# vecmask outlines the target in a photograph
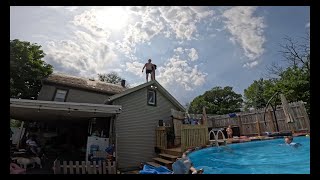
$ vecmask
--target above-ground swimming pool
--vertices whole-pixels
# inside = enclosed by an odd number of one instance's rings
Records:
[[[295,137],[293,142],[302,144],[303,145],[296,148],[288,145],[284,145],[284,138],[270,140],[249,142],[245,143],[232,144],[222,147],[211,147],[193,152],[188,155],[193,163],[195,168],[204,168],[204,174],[310,174],[310,137]]]

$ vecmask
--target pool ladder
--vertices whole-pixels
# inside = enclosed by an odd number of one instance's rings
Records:
[[[221,132],[223,131],[219,129],[219,130],[212,129],[209,133],[209,139],[210,144],[216,143],[215,144],[216,146],[220,146],[219,143],[222,143],[223,145],[227,145],[227,139],[225,137],[223,132]],[[219,139],[219,133],[223,134],[222,135],[223,139]],[[214,135],[214,139],[210,139],[211,136],[210,135],[212,134]],[[217,131],[217,133],[214,132]]]

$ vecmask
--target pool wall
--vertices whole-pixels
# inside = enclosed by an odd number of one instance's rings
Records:
[[[241,138],[231,139],[227,140],[227,144],[240,143],[242,143],[254,141],[259,141],[270,140],[282,138],[286,137],[284,136],[275,136],[271,137],[265,136],[258,136],[254,137]],[[195,151],[197,151],[203,149],[212,147],[216,147],[216,145],[214,144],[209,144],[211,145],[206,145],[194,147],[192,147],[188,148],[185,152],[182,152],[187,155]],[[309,136],[309,134],[307,133],[296,133],[292,135],[293,137],[304,136]]]

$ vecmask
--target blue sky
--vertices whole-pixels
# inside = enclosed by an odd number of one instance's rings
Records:
[[[306,6],[288,6],[274,7],[270,6],[254,7],[199,7],[174,7],[135,7],[131,6],[101,7],[69,6],[65,7],[53,6],[46,7],[38,6],[18,7],[10,6],[10,39],[19,39],[41,45],[46,55],[44,60],[54,66],[54,71],[67,74],[97,79],[97,74],[115,71],[129,83],[132,87],[145,82],[145,75],[140,71],[147,59],[151,58],[153,63],[157,64],[156,78],[182,105],[215,86],[232,86],[236,92],[241,94],[253,81],[264,77],[266,66],[274,62],[281,64],[282,56],[278,53],[280,44],[285,36],[302,37],[309,31],[310,23],[310,8]]]

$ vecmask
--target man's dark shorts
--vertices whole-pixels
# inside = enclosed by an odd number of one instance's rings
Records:
[[[152,71],[153,70],[146,70],[146,74],[150,73],[151,75]]]

